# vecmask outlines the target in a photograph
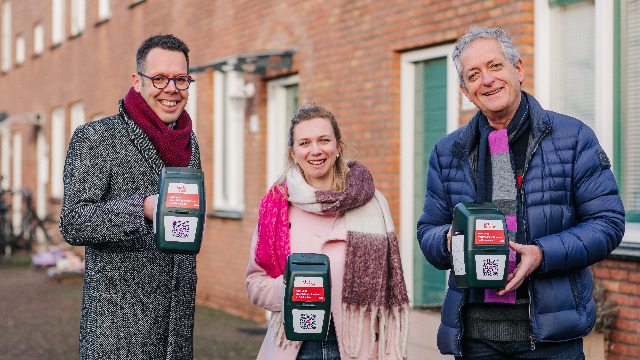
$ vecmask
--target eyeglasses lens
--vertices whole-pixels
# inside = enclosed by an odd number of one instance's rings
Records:
[[[186,76],[181,76],[174,78],[168,78],[163,75],[157,75],[152,78],[154,86],[159,89],[164,89],[168,84],[170,80],[173,80],[175,85],[178,90],[187,90],[190,84],[190,78]]]

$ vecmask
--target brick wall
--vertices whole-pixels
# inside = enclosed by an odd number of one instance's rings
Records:
[[[524,85],[532,87],[533,41],[533,0],[387,1],[378,2],[337,0],[277,1],[218,1],[198,0],[171,2],[146,1],[132,8],[129,0],[111,0],[112,19],[98,25],[97,2],[87,1],[87,25],[82,35],[66,40],[56,48],[51,47],[51,9],[38,0],[13,0],[13,34],[23,33],[27,41],[27,55],[25,63],[0,76],[0,88],[12,89],[13,97],[0,97],[0,109],[8,109],[12,115],[35,111],[44,114],[47,122],[54,107],[64,106],[68,123],[70,105],[78,101],[84,101],[87,120],[98,114],[110,115],[116,112],[117,100],[123,96],[131,85],[131,75],[135,70],[135,49],[144,38],[156,33],[173,33],[187,42],[191,49],[191,66],[202,66],[233,55],[260,51],[297,49],[294,58],[294,71],[300,76],[299,97],[302,102],[316,102],[332,110],[339,120],[345,141],[356,157],[371,169],[377,186],[388,199],[395,222],[399,224],[400,120],[400,56],[403,52],[455,41],[472,24],[480,26],[503,26],[513,37],[524,59],[527,77]],[[258,91],[247,107],[247,115],[258,114],[260,127],[258,133],[245,132],[245,211],[241,220],[208,218],[202,253],[198,257],[198,302],[260,321],[264,321],[264,311],[248,303],[244,289],[244,273],[248,259],[249,243],[257,221],[257,208],[266,186],[266,102],[265,79],[255,79]],[[212,103],[213,94],[212,73],[198,73],[198,135],[207,182],[209,204],[213,204]],[[41,20],[45,29],[45,51],[38,57],[32,57],[33,25]],[[35,176],[25,176],[25,185],[35,186]],[[44,127],[49,137],[50,129],[46,121]]]
[[[601,283],[606,289],[606,299],[612,302],[617,308],[616,316],[607,340],[607,360],[628,360],[640,358],[640,263],[636,261],[612,260],[606,260],[591,267],[595,282]]]

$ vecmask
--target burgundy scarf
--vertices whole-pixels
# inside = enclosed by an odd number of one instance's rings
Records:
[[[166,125],[149,106],[143,97],[132,87],[124,99],[124,106],[125,110],[134,123],[140,127],[147,135],[157,150],[160,158],[167,167],[186,167],[191,157],[191,151],[190,136],[192,129],[191,119],[185,110],[183,111],[175,123],[173,129],[169,130]]]

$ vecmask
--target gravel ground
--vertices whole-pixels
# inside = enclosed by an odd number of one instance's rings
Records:
[[[78,341],[81,305],[82,285],[81,280],[58,282],[51,281],[44,270],[34,268],[28,255],[18,255],[5,262],[0,259],[0,359],[24,360],[65,360],[78,358]],[[266,330],[260,328],[253,322],[202,306],[197,306],[195,314],[194,345],[194,359],[208,360],[255,359]]]

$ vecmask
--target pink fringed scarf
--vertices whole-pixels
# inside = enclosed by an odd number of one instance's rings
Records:
[[[132,87],[129,91],[124,99],[124,106],[125,110],[134,123],[140,127],[147,135],[157,150],[159,156],[167,167],[185,167],[188,165],[191,155],[190,135],[192,130],[191,120],[186,111],[182,112],[176,121],[173,129],[169,130],[166,125],[149,106],[141,95]]]
[[[395,317],[396,333],[395,346],[399,358],[405,358],[408,328],[409,301],[406,290],[396,235],[386,201],[375,189],[370,172],[361,163],[350,161],[345,192],[327,191],[318,191],[307,184],[297,168],[293,167],[287,175],[286,182],[270,190],[261,201],[260,205],[255,262],[274,278],[283,274],[287,257],[290,253],[288,211],[289,203],[306,211],[319,214],[338,211],[345,213],[347,229],[347,244],[342,296],[343,312],[342,347],[349,356],[358,357],[362,342],[363,315],[368,311],[371,316],[371,336],[369,354],[371,358],[375,348],[376,325],[379,333],[378,348],[378,359],[384,359],[389,350],[390,338],[390,328]],[[276,343],[284,347],[281,313],[272,318],[271,326],[276,326]]]

